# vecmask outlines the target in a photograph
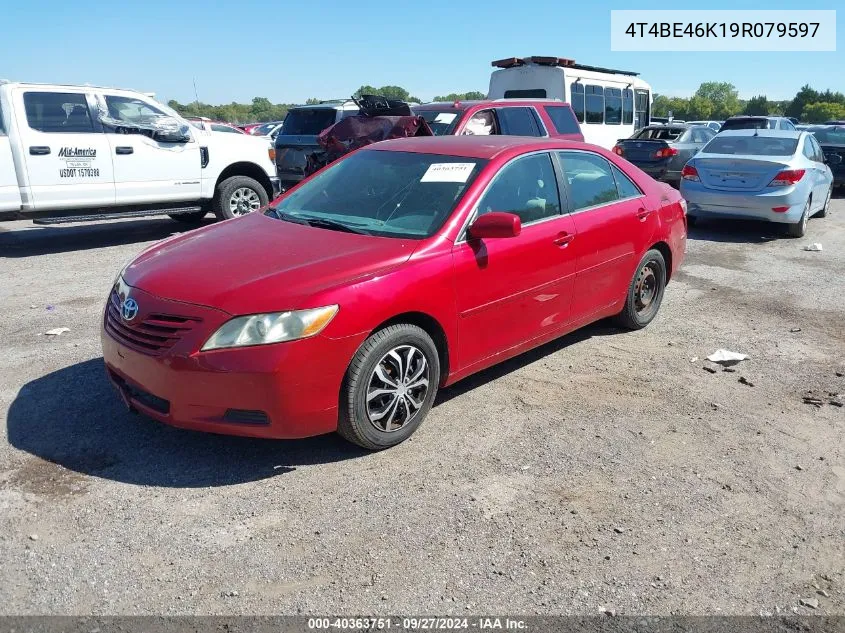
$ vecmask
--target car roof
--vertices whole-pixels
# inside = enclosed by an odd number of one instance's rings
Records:
[[[412,109],[426,110],[441,109],[447,109],[462,110],[481,105],[488,105],[498,107],[540,105],[550,105],[569,106],[568,102],[557,99],[542,98],[526,99],[509,98],[507,99],[462,100],[448,102],[431,102],[423,104],[411,104]]]
[[[786,138],[797,139],[807,132],[803,130],[786,130],[764,129],[737,129],[735,130],[726,130],[719,133],[716,137],[744,137],[757,136],[779,138]]]
[[[413,137],[383,141],[363,148],[370,151],[399,151],[416,153],[437,154],[483,159],[492,159],[507,153],[519,153],[519,150],[527,151],[549,149],[601,149],[578,141],[570,141],[558,138],[546,138],[499,135],[485,136],[467,135],[457,136],[445,135],[441,136]]]

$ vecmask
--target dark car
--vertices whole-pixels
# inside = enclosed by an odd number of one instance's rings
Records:
[[[438,102],[412,106],[413,113],[424,118],[435,135],[507,135],[560,138],[577,141],[585,141],[580,126],[570,105],[557,100],[545,99],[524,100],[520,99]]]
[[[737,115],[728,118],[722,125],[720,131],[743,129],[767,129],[788,130],[793,131],[796,129],[794,124],[789,118],[778,116],[761,116]]]
[[[821,147],[826,163],[833,173],[834,187],[845,186],[845,122],[841,125],[827,125],[811,126],[806,130],[813,134]]]
[[[635,133],[631,138],[620,141],[613,149],[614,153],[623,157],[654,178],[678,187],[681,179],[681,172],[685,164],[717,134],[714,130],[705,125],[695,126],[668,124],[670,125],[651,125]]]

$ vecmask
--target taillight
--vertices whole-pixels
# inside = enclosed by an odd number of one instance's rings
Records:
[[[655,158],[666,158],[677,155],[679,153],[677,149],[672,147],[669,147],[658,150],[655,154]]]
[[[785,170],[778,173],[768,186],[772,187],[785,186],[790,186],[795,184],[801,180],[805,174],[805,170],[801,169],[794,170]]]
[[[699,182],[700,180],[697,170],[695,167],[688,164],[684,166],[681,173],[682,179],[692,181]]]
[[[618,145],[615,145],[612,149],[612,151],[616,154],[620,156],[624,156],[624,152],[622,147]]]

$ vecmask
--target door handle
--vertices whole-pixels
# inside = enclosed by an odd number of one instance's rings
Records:
[[[653,211],[649,209],[642,208],[638,210],[637,215],[638,218],[641,222],[646,220],[648,217]]]
[[[126,146],[118,146],[115,150],[117,155],[128,155],[134,153],[134,148]]]
[[[575,235],[563,232],[558,235],[553,241],[554,244],[562,248],[566,247],[575,239]]]
[[[50,147],[46,146],[30,146],[29,151],[30,155],[47,155],[51,153]]]

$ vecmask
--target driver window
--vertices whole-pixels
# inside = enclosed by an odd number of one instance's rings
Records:
[[[515,213],[524,225],[560,214],[560,203],[555,174],[549,153],[540,153],[516,159],[500,170],[495,179],[481,199],[478,206],[478,215],[494,211]]]
[[[492,110],[483,110],[474,114],[467,123],[462,133],[464,135],[494,135],[499,133],[496,126],[496,121]]]

